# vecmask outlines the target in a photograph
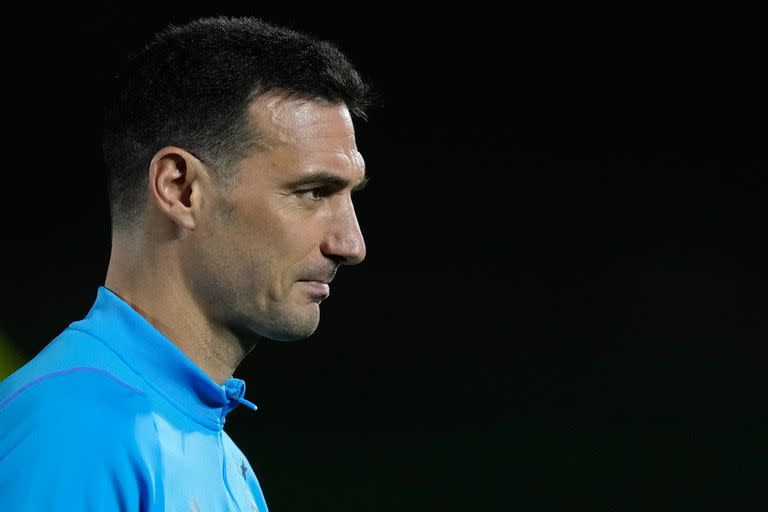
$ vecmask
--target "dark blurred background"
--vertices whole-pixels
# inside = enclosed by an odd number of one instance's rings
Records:
[[[379,92],[380,104],[358,128],[358,145],[366,158],[371,184],[358,198],[358,212],[368,245],[367,261],[339,273],[316,335],[299,343],[258,345],[238,371],[259,411],[239,408],[229,416],[228,432],[251,459],[272,511],[651,510],[764,504],[768,454],[766,410],[766,172],[766,40],[763,16],[734,4],[666,3],[622,7],[552,2],[388,7],[382,4],[287,6],[220,2],[213,6],[128,2],[94,7],[28,5],[6,10],[3,67],[5,146],[3,158],[0,339],[6,372],[31,357],[64,327],[87,312],[105,275],[110,243],[98,133],[102,88],[118,58],[166,24],[212,14],[252,14],[337,42]]]

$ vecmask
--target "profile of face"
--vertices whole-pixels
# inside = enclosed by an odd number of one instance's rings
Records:
[[[366,181],[364,161],[357,148],[352,120],[347,107],[315,101],[291,99],[268,93],[251,103],[249,114],[263,136],[264,146],[254,150],[241,161],[238,172],[230,185],[216,187],[210,204],[202,206],[199,226],[185,239],[184,274],[212,324],[242,336],[255,336],[280,341],[306,338],[316,330],[320,316],[319,305],[330,293],[329,285],[339,266],[359,264],[365,257],[366,248],[353,204],[353,195]]]

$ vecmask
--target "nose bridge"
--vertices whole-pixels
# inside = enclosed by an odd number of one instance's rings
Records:
[[[331,216],[324,251],[327,255],[341,258],[343,264],[353,265],[361,262],[365,258],[366,250],[364,239],[351,198],[347,198],[340,203]]]

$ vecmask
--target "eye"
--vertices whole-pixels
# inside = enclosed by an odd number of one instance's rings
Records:
[[[300,190],[296,192],[299,197],[305,198],[313,200],[318,200],[328,195],[328,190],[323,187],[316,187],[308,189]]]

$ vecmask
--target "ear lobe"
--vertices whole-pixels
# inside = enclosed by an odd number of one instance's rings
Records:
[[[194,161],[195,157],[185,151],[178,148],[167,147],[160,150],[151,161],[149,172],[149,185],[154,205],[166,218],[182,228],[194,230],[197,224],[197,209],[193,199],[195,195],[196,189],[200,187],[198,172]]]

